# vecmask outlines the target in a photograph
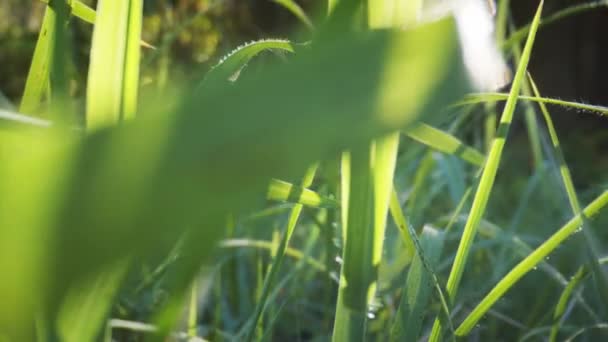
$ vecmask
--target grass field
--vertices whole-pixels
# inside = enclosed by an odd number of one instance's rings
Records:
[[[94,8],[78,0],[43,1],[46,5],[24,90],[17,101],[0,96],[0,273],[0,341],[453,341],[597,341],[607,339],[608,276],[606,270],[608,179],[600,169],[602,155],[584,145],[563,147],[559,141],[570,132],[554,124],[553,108],[563,108],[608,120],[608,107],[574,100],[544,97],[527,65],[534,53],[538,33],[563,19],[606,6],[606,1],[580,3],[554,13],[544,10],[542,0],[526,26],[513,27],[507,0],[496,3],[496,45],[512,67],[512,82],[502,90],[475,90],[456,21],[450,16],[422,23],[417,19],[423,0],[321,0],[314,15],[293,0],[272,0],[296,19],[302,29],[290,39],[270,37],[240,44],[210,68],[200,68],[172,78],[169,42],[142,39],[144,0],[98,0]],[[85,74],[79,74],[73,51],[84,48],[74,40],[73,24],[92,26],[92,38],[84,44],[90,55]],[[190,21],[183,21],[167,39],[179,37]],[[598,179],[585,178],[571,170],[587,170]]]

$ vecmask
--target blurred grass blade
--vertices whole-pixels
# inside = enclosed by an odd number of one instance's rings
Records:
[[[580,230],[585,220],[590,219],[599,213],[608,203],[608,191],[605,191],[599,196],[584,209],[580,215],[575,216],[544,242],[527,257],[519,263],[506,275],[498,282],[495,286],[473,310],[460,325],[456,331],[456,336],[466,336],[477,323],[496,301],[503,297],[506,292],[522,277],[535,267],[539,263],[553,251],[566,239],[574,233]]]
[[[55,29],[56,15],[53,8],[46,6],[45,12],[28,74],[26,81],[25,88],[19,108],[19,111],[29,115],[38,113],[44,94],[48,87],[49,79],[49,71],[51,66],[55,36]]]
[[[516,72],[508,99],[502,114],[498,131],[489,153],[473,202],[469,218],[466,223],[446,286],[449,300],[449,305],[453,305],[467,261],[468,255],[474,240],[479,223],[485,212],[489,197],[493,187],[501,156],[512,120],[522,83],[525,81],[526,71],[540,20],[543,4],[541,0],[534,18],[532,27]],[[436,342],[440,341],[444,324],[438,317],[435,321],[429,341]]]
[[[228,81],[235,81],[238,77],[241,71],[251,59],[262,52],[270,50],[277,50],[281,51],[294,52],[294,48],[291,42],[287,40],[275,39],[263,39],[265,40],[254,41],[238,47],[220,60],[207,74],[199,86],[201,88],[222,84]]]
[[[119,120],[133,117],[136,111],[139,76],[140,41],[143,5],[142,0],[117,1],[102,0],[98,2],[97,15],[93,36],[87,91],[87,110],[86,119],[87,129],[96,129],[116,124]]]
[[[308,29],[314,29],[312,22],[300,5],[293,0],[271,0],[274,2],[285,8],[301,21]]]
[[[21,128],[44,127],[49,127],[52,125],[51,121],[46,120],[37,118],[22,114],[8,111],[0,109],[0,129]]]
[[[87,129],[92,130],[117,123],[119,119],[126,119],[134,116],[137,104],[137,92],[139,84],[139,44],[143,11],[143,2],[139,0],[119,1],[103,0],[98,3],[99,16],[94,28],[87,94]],[[117,293],[130,264],[129,257],[120,259],[103,271],[70,287],[65,301],[61,306],[59,327],[62,340],[73,342],[95,340],[104,326],[105,319],[111,309],[114,297]]]
[[[404,32],[340,33],[340,40],[323,41],[295,56],[287,63],[268,68],[263,76],[253,75],[234,84],[214,87],[204,94],[196,93],[176,99],[179,103],[172,112],[165,111],[161,99],[150,99],[150,108],[162,111],[163,116],[153,111],[112,129],[100,129],[78,138],[45,130],[3,137],[0,156],[0,192],[12,194],[10,201],[0,201],[0,241],[0,272],[12,275],[0,283],[0,330],[20,341],[30,341],[32,315],[39,303],[48,303],[49,320],[53,320],[67,291],[115,263],[130,258],[144,258],[170,248],[183,239],[182,253],[189,256],[173,264],[173,275],[166,284],[170,296],[159,318],[160,331],[169,331],[183,307],[179,299],[200,269],[201,263],[208,261],[222,235],[228,213],[251,210],[267,190],[269,180],[273,177],[292,179],[314,162],[409,126],[423,113],[433,113],[462,96],[468,89],[452,20],[442,20]],[[98,13],[98,28],[104,24],[104,10]],[[118,95],[91,92],[104,99]],[[120,27],[120,18],[113,16],[113,28]],[[112,64],[106,60],[105,73],[114,77],[109,71]],[[327,87],[333,88],[332,96],[327,96]],[[414,95],[403,97],[404,90]],[[115,53],[121,47],[111,46]],[[28,179],[16,184],[15,179]],[[20,146],[28,147],[25,154]]]
[[[558,99],[543,97],[535,97],[522,95],[518,95],[518,100],[535,102],[556,105],[568,108],[570,108],[592,113],[598,114],[602,116],[608,116],[608,107],[588,104],[578,102],[566,101]],[[465,99],[457,103],[456,106],[468,105],[473,104],[482,103],[490,101],[503,101],[508,99],[509,94],[499,93],[481,93],[477,94],[473,94],[467,95]]]
[[[435,267],[443,250],[444,234],[436,229],[426,226],[423,230],[422,236],[420,240],[420,249],[414,259],[409,269],[407,279],[402,291],[401,301],[391,328],[391,341],[414,341],[418,340],[422,327],[423,318],[428,308],[428,304],[434,287],[431,271],[428,267]],[[425,258],[428,266],[421,259]]]
[[[272,179],[268,188],[267,199],[277,201],[296,203],[311,207],[332,208],[338,205],[337,201],[319,194],[309,189],[276,179]]]
[[[287,226],[276,252],[269,270],[264,280],[262,292],[250,321],[245,329],[245,341],[250,341],[254,338],[254,333],[264,312],[269,295],[284,259],[290,241],[299,219],[301,213],[304,207],[302,204],[295,204],[290,213]],[[300,185],[304,188],[311,186],[314,180],[318,165],[316,164],[308,169]]]
[[[486,157],[480,152],[474,148],[466,145],[457,138],[443,131],[429,125],[421,123],[406,131],[405,134],[411,138],[432,148],[438,151],[454,155],[476,166],[483,166]]]
[[[62,305],[58,320],[58,328],[62,341],[70,342],[93,341],[97,339],[104,328],[106,319],[116,295],[117,288],[122,281],[128,269],[128,262],[121,261],[115,265],[111,265],[108,269],[97,274],[91,279],[85,280],[77,287],[72,288],[65,299]]]

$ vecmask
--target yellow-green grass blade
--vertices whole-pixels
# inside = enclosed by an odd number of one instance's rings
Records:
[[[485,212],[489,197],[493,187],[501,156],[512,120],[522,83],[525,81],[526,71],[540,20],[543,4],[541,0],[534,18],[532,26],[519,64],[514,79],[509,96],[501,117],[498,131],[489,153],[473,202],[469,218],[465,226],[448,280],[446,288],[450,304],[453,305],[464,270],[470,249],[473,243],[479,223]],[[439,317],[435,320],[429,341],[437,342],[441,340],[441,336],[444,325]]]
[[[524,101],[529,101],[554,105],[570,108],[586,112],[594,113],[603,116],[608,116],[608,107],[588,104],[578,102],[568,101],[552,98],[532,96],[519,95],[517,100]],[[509,94],[499,93],[481,93],[477,94],[473,94],[467,95],[463,101],[458,102],[455,106],[469,105],[474,104],[482,103],[490,101],[504,101],[508,99]]]
[[[367,310],[376,290],[379,264],[381,259],[387,215],[393,187],[393,181],[400,135],[396,132],[373,141],[368,145],[361,145],[351,150],[343,160],[343,175],[342,186],[349,188],[343,191],[342,206],[343,224],[343,258],[332,341],[355,341],[365,339]],[[398,0],[368,0],[364,6],[367,19],[367,28],[374,29],[399,27],[415,21],[420,1],[413,1],[413,7],[401,6]],[[387,90],[387,97],[397,96],[397,89]],[[396,74],[387,74],[388,78],[401,77]]]
[[[44,94],[48,87],[49,77],[49,70],[51,66],[55,35],[55,28],[56,16],[55,12],[51,7],[47,6],[43,17],[42,24],[27,77],[24,91],[18,111],[29,115],[39,113],[40,107]]]
[[[495,286],[473,310],[461,324],[456,331],[456,336],[466,336],[477,323],[496,301],[503,297],[506,292],[522,277],[535,267],[539,263],[553,251],[566,239],[574,233],[580,230],[584,222],[598,214],[608,203],[608,191],[605,191],[587,206],[579,215],[575,216],[544,242],[527,257],[519,263],[506,275],[498,282]]]
[[[116,124],[121,119],[135,116],[139,79],[139,62],[140,48],[139,43],[143,6],[142,0],[117,1],[103,0],[98,2],[96,23],[94,29],[87,87],[86,124],[89,130],[96,129]]]
[[[289,215],[287,226],[279,245],[274,254],[275,254],[273,261],[264,280],[262,292],[250,321],[245,329],[245,341],[250,341],[254,338],[254,333],[264,312],[269,295],[284,259],[286,252],[288,246],[299,219],[301,213],[304,207],[302,204],[295,204]],[[302,181],[301,186],[305,188],[311,186],[317,170],[318,165],[315,164],[308,169]]]
[[[321,195],[309,189],[283,181],[275,179],[271,179],[267,194],[267,199],[271,200],[301,204],[309,207],[328,208],[334,208],[338,206],[338,202],[330,198]]]
[[[486,157],[478,150],[465,144],[460,140],[452,135],[427,124],[421,123],[406,131],[405,134],[409,137],[438,151],[454,155],[476,166],[483,166]]]
[[[286,9],[294,15],[299,20],[309,29],[314,29],[312,22],[300,5],[293,0],[271,0],[278,4]]]

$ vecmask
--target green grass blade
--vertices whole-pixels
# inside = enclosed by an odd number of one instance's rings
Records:
[[[486,206],[492,189],[511,122],[522,84],[525,80],[526,71],[540,20],[543,4],[541,0],[534,18],[532,27],[516,72],[508,99],[501,117],[499,130],[490,150],[473,202],[469,218],[465,226],[448,280],[446,288],[450,303],[448,304],[453,305],[471,246],[474,240],[479,223],[485,212]],[[443,327],[441,320],[436,318],[429,341],[435,342],[440,341]]]
[[[425,227],[420,240],[420,249],[411,264],[405,285],[402,291],[402,296],[391,330],[391,341],[417,341],[422,327],[422,321],[425,313],[428,307],[428,303],[434,287],[431,270],[426,267],[435,267],[439,259],[443,247],[444,237],[443,233],[432,228]],[[428,266],[420,259],[425,258]]]
[[[25,88],[19,108],[19,112],[31,115],[39,112],[41,103],[45,92],[48,87],[49,77],[49,70],[51,66],[55,36],[55,28],[56,16],[55,12],[51,7],[47,6],[43,17],[42,24],[34,52],[33,58],[30,67],[26,81]]]
[[[321,195],[309,189],[283,181],[275,179],[271,179],[267,194],[267,199],[277,201],[287,202],[300,204],[311,207],[328,208],[336,208],[339,204],[335,200]]]
[[[220,60],[207,74],[199,86],[201,88],[222,84],[228,81],[235,81],[238,77],[241,71],[253,57],[265,51],[272,50],[276,50],[290,52],[294,52],[294,48],[291,42],[287,40],[275,39],[263,39],[265,40],[254,41],[238,47]]]
[[[283,261],[288,246],[299,219],[301,213],[304,207],[302,204],[296,204],[291,211],[289,217],[287,226],[285,232],[275,253],[275,256],[266,277],[265,276],[261,295],[256,306],[248,327],[245,332],[245,341],[251,341],[254,336],[255,331],[266,306],[269,294],[273,286]],[[305,188],[311,186],[317,170],[317,165],[310,167],[302,181],[301,186]]]
[[[290,12],[304,24],[310,30],[314,29],[312,22],[300,5],[293,0],[271,0],[278,4],[286,9]]]
[[[98,3],[96,24],[94,30],[87,90],[87,106],[86,123],[88,129],[95,129],[116,124],[121,118],[130,118],[135,115],[139,77],[139,38],[141,27],[143,4],[142,0],[117,1],[103,0]]]
[[[404,132],[407,136],[436,150],[448,154],[454,155],[476,166],[483,166],[486,157],[479,151],[472,147],[465,145],[462,141],[450,134],[426,124],[420,124]]]
[[[590,219],[599,213],[608,203],[608,191],[605,191],[585,208],[580,215],[575,216],[544,242],[527,257],[519,263],[506,275],[499,281],[496,285],[473,310],[461,324],[456,331],[456,336],[466,336],[493,304],[498,300],[522,277],[531,270],[554,250],[566,239],[580,229],[586,219]]]
[[[597,114],[608,117],[608,107],[588,104],[545,97],[538,97],[519,95],[517,100],[524,101],[530,101],[540,103],[550,104]],[[491,101],[503,101],[508,99],[509,94],[499,93],[481,93],[479,94],[475,94],[467,95],[463,101],[458,102],[455,106],[459,106],[475,104]]]

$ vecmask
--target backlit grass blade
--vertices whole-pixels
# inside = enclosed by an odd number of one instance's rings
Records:
[[[41,127],[49,127],[52,125],[51,121],[33,117],[19,113],[3,110],[0,109],[0,129],[24,128]]]
[[[553,98],[519,95],[517,100],[524,101],[529,101],[541,103],[550,104],[583,111],[598,114],[602,116],[608,116],[608,107],[563,100]],[[481,93],[468,95],[464,100],[457,103],[456,106],[475,104],[491,101],[503,101],[508,100],[509,94],[499,93]]]
[[[258,41],[254,41],[238,47],[220,60],[206,75],[199,87],[202,88],[215,85],[219,82],[220,84],[229,80],[233,81],[237,79],[241,71],[251,59],[262,52],[270,50],[276,50],[290,52],[294,52],[294,48],[291,42],[287,40],[275,39],[266,39]]]
[[[540,20],[543,4],[541,0],[534,18],[531,30],[515,75],[509,96],[500,120],[500,125],[495,139],[490,150],[473,202],[469,218],[466,223],[446,286],[450,304],[453,305],[464,270],[470,249],[474,240],[479,223],[485,212],[489,197],[493,187],[501,156],[512,120],[522,83],[525,79],[526,71]],[[436,342],[441,340],[441,336],[444,325],[438,317],[434,323],[430,338],[430,341]]]
[[[476,166],[483,166],[486,157],[480,152],[474,148],[466,145],[457,138],[452,135],[427,124],[422,123],[406,131],[405,134],[411,138],[428,146],[434,149],[448,154],[452,154]]]
[[[378,269],[381,260],[387,215],[392,191],[400,134],[396,132],[382,137],[366,145],[358,146],[343,157],[342,168],[342,186],[349,188],[342,192],[347,198],[342,197],[343,232],[343,256],[332,342],[365,340],[368,307],[375,294],[377,285]],[[415,21],[418,7],[400,7],[400,1],[390,0],[368,0],[364,6],[368,29],[399,27]],[[387,97],[395,96],[395,90],[387,90]],[[389,78],[401,76],[388,74]],[[419,1],[410,2],[420,5]]]
[[[423,318],[428,308],[428,302],[434,289],[431,269],[427,269],[427,267],[435,267],[438,261],[443,248],[444,236],[442,232],[429,227],[425,227],[420,240],[420,250],[414,258],[408,272],[407,279],[402,291],[402,296],[391,330],[391,341],[417,341],[421,330]],[[427,259],[428,266],[422,261],[423,257]]]
[[[535,267],[539,263],[553,251],[566,239],[574,233],[580,230],[585,220],[590,219],[599,213],[608,203],[608,191],[605,191],[585,208],[580,215],[575,216],[544,242],[527,257],[519,263],[506,275],[499,281],[496,285],[473,310],[461,324],[456,331],[456,336],[466,336],[477,323],[496,301],[503,297],[506,292],[522,277]]]
[[[333,208],[338,206],[337,201],[319,194],[309,189],[276,179],[271,179],[267,195],[267,199],[271,200],[296,203],[311,207]]]
[[[301,213],[304,207],[302,204],[296,204],[291,211],[289,217],[287,226],[276,252],[275,256],[266,276],[264,282],[261,295],[259,299],[254,312],[245,333],[245,341],[251,341],[260,319],[263,313],[268,300],[268,296],[272,288],[283,261],[288,246],[299,219]],[[305,188],[311,186],[317,170],[318,165],[310,167],[303,179],[301,186]]]
[[[271,0],[280,5],[286,9],[299,19],[308,29],[314,29],[312,22],[308,16],[304,11],[300,5],[293,0]]]
[[[30,67],[26,81],[25,88],[19,108],[19,111],[29,115],[38,113],[45,92],[48,88],[49,76],[49,71],[51,66],[55,36],[55,28],[56,16],[55,11],[51,7],[47,6],[45,12]]]
[[[140,40],[143,4],[142,0],[118,1],[102,0],[98,2],[97,15],[93,36],[87,88],[87,110],[86,119],[87,129],[94,129],[114,125],[121,119],[131,118],[135,115],[139,80],[139,72]]]

